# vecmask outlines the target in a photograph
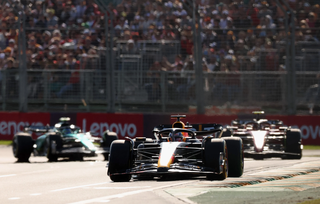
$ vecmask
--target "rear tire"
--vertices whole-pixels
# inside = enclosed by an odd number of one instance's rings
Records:
[[[108,171],[108,176],[109,174],[111,180],[115,182],[129,182],[132,176],[131,174],[120,174],[122,173],[127,173],[127,170],[131,168],[133,163],[132,145],[130,141],[120,140],[116,140],[115,142],[114,140],[110,148],[109,162]],[[114,174],[118,174],[120,175],[112,175]]]
[[[116,140],[118,140],[118,138],[117,133],[113,132],[111,132],[108,130],[104,132],[103,137],[103,142],[101,143],[101,147],[108,147],[110,148],[112,142]],[[105,153],[103,153],[104,159],[105,161],[109,160],[109,152]]]
[[[33,146],[34,142],[30,134],[26,133],[19,133],[13,137],[13,151],[14,157],[18,159],[18,162],[29,162],[29,159],[33,150]]]
[[[226,142],[227,143],[228,155],[228,163],[229,167],[228,176],[233,177],[238,177],[242,176],[244,168],[244,160],[243,143],[241,138],[237,137],[225,137],[227,138],[223,138]]]
[[[292,130],[288,130],[286,134],[286,147],[285,152],[288,153],[295,153],[299,155],[286,155],[285,159],[301,159],[302,155],[302,151],[301,146],[302,143],[301,138],[301,131],[298,129],[290,129]]]
[[[228,174],[228,164],[227,147],[226,142],[222,139],[207,139],[204,144],[203,160],[204,166],[213,169],[213,173],[208,175],[207,174],[207,179],[210,180],[223,180],[227,178]],[[218,174],[216,174],[216,172],[220,172],[220,165],[221,167],[220,160],[220,152],[224,153],[223,154],[224,164],[222,168],[222,173]]]

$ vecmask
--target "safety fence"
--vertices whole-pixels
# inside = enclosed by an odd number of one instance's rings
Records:
[[[196,83],[193,71],[146,71],[132,65],[130,70],[122,67],[114,72],[112,89],[114,89],[116,110],[120,112],[188,112],[190,106],[196,106],[196,99],[197,95],[195,87]],[[108,106],[107,84],[106,77],[108,73],[103,70],[88,69],[78,70],[61,70],[48,68],[41,70],[28,70],[28,77],[27,90],[29,109],[35,111],[65,110],[74,111],[105,111]],[[264,107],[272,107],[279,112],[284,111],[286,102],[287,73],[284,69],[280,71],[243,71],[231,72],[225,71],[205,72],[203,77],[204,101],[205,106],[230,106],[259,108]],[[298,101],[298,105],[307,106],[311,104],[318,105],[318,72],[312,71],[305,72],[299,71],[296,75],[298,87],[296,97]],[[15,110],[19,104],[18,85],[19,77],[18,70],[1,70],[1,98],[2,110]]]

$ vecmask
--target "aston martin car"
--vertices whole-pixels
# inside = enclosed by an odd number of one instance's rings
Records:
[[[19,162],[27,162],[32,154],[35,156],[46,156],[49,161],[57,161],[59,157],[67,157],[73,160],[83,160],[83,157],[90,157],[95,156],[99,153],[103,154],[106,160],[108,159],[111,141],[118,139],[117,134],[114,132],[106,131],[102,137],[95,137],[89,132],[83,133],[80,128],[70,123],[70,118],[66,117],[62,117],[59,122],[52,127],[50,126],[31,126],[25,127],[23,132],[16,133],[13,138],[13,153]],[[35,140],[31,137],[33,133],[37,133],[42,134],[35,139]]]
[[[222,180],[230,176],[240,177],[243,173],[244,162],[243,161],[242,141],[240,138],[230,137],[220,138],[222,126],[218,124],[204,124],[186,125],[179,119],[185,117],[185,115],[176,115],[172,116],[178,119],[172,125],[160,125],[154,128],[153,133],[154,139],[143,137],[139,137],[134,139],[128,138],[125,140],[116,140],[111,143],[109,162],[107,166],[107,173],[113,182],[128,181],[133,177],[137,179],[148,177],[151,178],[181,175],[192,176],[203,176],[210,180],[218,179]],[[199,127],[205,127],[203,131],[198,131]]]
[[[228,126],[223,130],[222,137],[237,137],[242,139],[244,147],[244,153],[245,157],[256,159],[261,159],[275,157],[279,157],[285,159],[301,159],[303,146],[302,143],[301,133],[300,129],[289,126],[283,124],[283,121],[279,120],[273,120],[263,119],[264,111],[253,111],[254,116],[252,119],[244,120],[237,119],[232,121],[230,126]]]

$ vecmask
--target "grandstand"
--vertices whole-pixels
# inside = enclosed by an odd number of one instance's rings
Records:
[[[315,87],[319,81],[317,74],[320,70],[320,7],[317,1],[309,1],[257,0],[233,1],[197,0],[194,9],[191,5],[192,0],[134,0],[108,1],[109,5],[101,7],[101,1],[89,0],[1,0],[0,35],[1,99],[2,110],[20,110],[21,103],[28,105],[28,111],[110,111],[111,102],[114,112],[188,112],[191,107],[197,106],[196,84],[199,79],[195,72],[197,63],[202,67],[203,95],[203,106],[210,107],[214,106],[227,108],[256,107],[273,110],[278,113],[292,113],[289,107],[294,106],[294,113],[307,113],[311,107],[317,110],[320,93]],[[19,86],[21,79],[25,79],[27,86]],[[202,58],[201,62],[196,62],[196,52]],[[294,101],[287,94],[294,91]],[[201,41],[197,41],[196,33],[200,32]],[[25,44],[25,54],[21,55],[23,48]],[[23,101],[23,93],[27,99]],[[26,73],[20,71],[26,69]]]

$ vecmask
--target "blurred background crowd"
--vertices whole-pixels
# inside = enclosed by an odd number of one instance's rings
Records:
[[[221,64],[226,63],[229,70],[233,66],[237,66],[238,56],[255,56],[255,50],[274,48],[287,37],[284,29],[285,13],[277,4],[275,0],[237,0],[233,1],[227,0],[222,1],[208,0],[196,0],[197,9],[200,15],[202,32],[203,54],[209,71],[219,70]],[[98,47],[105,47],[104,24],[104,13],[100,11],[98,6],[91,0],[25,0],[21,2],[25,5],[27,34],[28,42],[27,48],[28,62],[32,68],[43,68],[48,64],[56,63],[67,66],[71,62],[78,60],[81,54],[95,54]],[[110,8],[113,12],[115,17],[113,23],[118,40],[127,40],[129,44],[133,44],[133,48],[122,51],[134,54],[139,52],[141,46],[138,42],[142,40],[158,41],[163,40],[177,40],[181,42],[181,49],[182,61],[186,59],[188,55],[192,55],[193,49],[192,13],[185,6],[181,0],[123,0],[121,4]],[[289,0],[289,4],[296,12],[295,24],[297,28],[296,35],[296,41],[318,41],[320,34],[319,30],[312,29],[320,27],[320,7],[317,0]],[[17,49],[16,45],[19,33],[14,25],[17,20],[17,11],[11,7],[19,0],[2,1],[0,21],[1,25],[0,36],[1,59],[16,60]],[[279,67],[267,62],[265,70],[274,70]],[[6,63],[2,60],[1,68],[6,68]],[[225,62],[225,59],[231,59],[233,63]],[[268,58],[277,58],[277,56],[268,56]],[[286,6],[282,5],[285,9],[289,10]]]
[[[282,3],[283,10],[277,4],[275,0],[195,0],[200,19],[201,26],[196,24],[197,29],[201,27],[202,52],[203,58],[202,66],[204,72],[228,72],[237,73],[241,71],[284,71],[285,47],[286,40],[290,34],[285,32],[285,23],[292,24],[291,19],[286,22],[286,15],[290,15],[289,8]],[[105,67],[95,61],[101,52],[106,46],[105,25],[105,15],[93,0],[21,0],[26,14],[26,29],[27,43],[26,52],[28,69],[58,69],[65,70],[88,69],[105,69]],[[143,70],[158,71],[176,71],[193,70],[194,37],[192,27],[194,23],[192,12],[187,6],[189,1],[181,0],[122,0],[120,4],[109,7],[114,17],[108,26],[113,26],[115,32],[114,39],[114,49],[116,54],[138,55],[145,52],[146,42],[178,42],[178,51],[169,55],[164,54],[160,57],[148,58],[147,64],[143,66]],[[2,1],[0,8],[0,70],[18,67],[18,29],[14,26],[18,19],[17,11],[13,7],[19,0]],[[320,30],[315,29],[320,27],[320,0],[289,0],[288,4],[295,12],[296,42],[307,42],[318,43],[320,38]],[[231,100],[238,91],[240,81],[236,73],[228,84],[230,88],[228,96]],[[154,83],[146,83],[146,89],[150,100],[159,98]],[[178,91],[187,90],[193,88],[192,76],[187,83],[180,83],[176,75],[174,79],[180,86],[175,86]],[[61,85],[54,88],[56,97],[61,96],[69,88]],[[225,87],[219,84],[219,79],[214,80],[216,92],[224,92]],[[307,69],[311,71],[317,71],[319,66],[304,66],[296,69]],[[77,76],[72,76],[68,84],[77,82]],[[210,80],[206,86],[212,86]],[[269,87],[274,85],[268,83]]]

